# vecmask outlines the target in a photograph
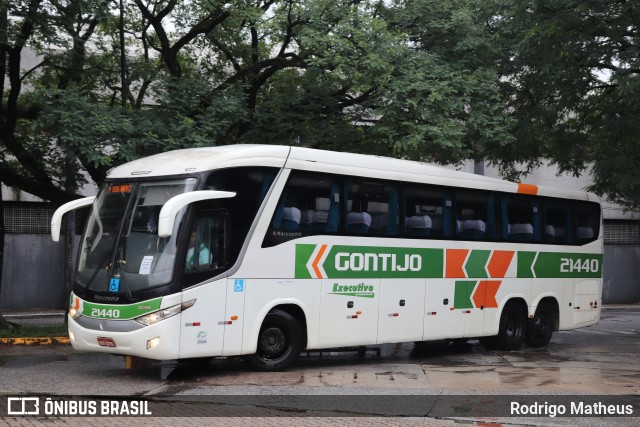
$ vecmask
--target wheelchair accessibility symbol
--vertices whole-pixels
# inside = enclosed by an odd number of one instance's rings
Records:
[[[110,280],[109,287],[109,291],[112,292],[118,292],[119,290],[120,282],[120,278],[113,278],[111,279]]]
[[[234,282],[234,292],[243,292],[244,290],[244,279],[235,279]]]

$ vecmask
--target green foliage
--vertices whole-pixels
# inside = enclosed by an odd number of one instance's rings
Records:
[[[561,170],[578,174],[590,166],[594,183],[590,190],[629,207],[640,207],[640,135],[637,122],[639,107],[637,94],[640,90],[640,38],[638,24],[640,9],[638,2],[614,0],[542,0],[517,2],[497,0],[485,11],[503,55],[500,64],[502,90],[508,103],[507,109],[514,121],[513,134],[516,140],[502,151],[491,154],[494,160],[513,172],[518,161],[534,166],[539,158],[550,158]]]
[[[485,158],[500,166],[507,177],[516,178],[548,157],[565,170],[580,174],[589,165],[595,178],[593,190],[633,207],[638,204],[638,101],[638,7],[636,1],[546,0],[515,2],[504,0],[407,0],[392,2],[373,0],[334,1],[261,0],[201,1],[132,0],[125,3],[126,56],[125,111],[121,109],[120,57],[117,4],[93,0],[22,0],[2,4],[12,18],[0,27],[0,57],[5,58],[6,74],[20,77],[9,81],[2,102],[0,158],[1,180],[57,202],[72,198],[86,179],[83,169],[99,184],[109,168],[132,159],[170,149],[240,143],[289,144],[379,154],[444,163]],[[27,48],[40,54],[30,70],[14,68]]]

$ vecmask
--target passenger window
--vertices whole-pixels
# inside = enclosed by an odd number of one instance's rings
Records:
[[[265,247],[272,246],[300,237],[319,234],[330,234],[337,233],[339,229],[340,206],[339,181],[337,177],[330,175],[309,173],[293,171],[280,198],[263,245]]]
[[[456,236],[461,239],[468,240],[496,240],[497,233],[494,196],[488,193],[464,191],[457,191],[455,198],[455,207],[456,211],[455,224]]]
[[[220,199],[197,203],[198,206],[205,206],[211,208],[227,208],[230,214],[229,225],[229,235],[227,241],[229,256],[229,267],[234,264],[241,251],[246,239],[258,213],[263,200],[269,191],[279,169],[264,167],[238,167],[212,171],[205,184],[205,190],[224,191],[229,191],[237,193],[234,197],[226,199]]]
[[[452,205],[450,192],[436,187],[413,185],[407,185],[404,189],[404,198],[405,216],[404,231],[406,237],[427,238],[445,238],[452,237],[451,228],[451,219]]]
[[[600,217],[600,209],[598,204],[587,202],[580,202],[575,205],[575,222],[576,226],[575,237],[576,244],[581,245],[588,243],[597,239],[599,235]]]
[[[544,210],[543,215],[543,224],[542,235],[544,243],[555,244],[573,244],[573,219],[572,208],[568,201],[551,199],[546,199],[543,203]]]
[[[399,232],[399,219],[398,215],[399,209],[399,193],[396,185],[378,181],[353,179],[346,182],[344,190],[345,210],[344,221],[346,234],[357,235],[384,236],[397,236]]]
[[[187,273],[204,272],[213,270],[226,268],[228,265],[228,258],[226,241],[225,237],[229,234],[225,231],[228,225],[228,212],[225,210],[216,210],[199,213],[190,231],[185,258],[184,271]]]
[[[540,213],[539,202],[535,199],[531,197],[518,195],[503,195],[501,199],[501,229],[503,240],[515,242],[538,242],[541,240]]]

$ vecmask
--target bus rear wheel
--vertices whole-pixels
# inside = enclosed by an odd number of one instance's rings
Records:
[[[538,307],[533,318],[529,320],[528,330],[525,338],[525,342],[529,347],[536,348],[545,347],[550,342],[553,332],[553,316],[550,308],[546,305],[542,305]]]
[[[527,328],[527,317],[523,308],[517,304],[512,302],[507,304],[503,310],[500,319],[498,336],[484,337],[480,338],[480,342],[482,346],[489,350],[503,350],[510,351],[519,349],[522,345],[525,339]]]
[[[282,370],[290,366],[297,357],[302,349],[303,333],[299,324],[291,314],[282,310],[275,309],[267,314],[261,327],[258,339],[257,350],[255,354],[245,356],[244,358],[247,364],[253,368],[260,371],[277,371]]]

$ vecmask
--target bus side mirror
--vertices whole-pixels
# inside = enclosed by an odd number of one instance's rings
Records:
[[[53,242],[58,242],[59,240],[62,221],[64,214],[70,211],[84,207],[92,204],[95,200],[95,196],[74,200],[63,205],[58,208],[54,213],[51,220],[51,234]]]
[[[163,206],[159,214],[158,229],[158,237],[167,237],[171,236],[174,226],[176,214],[183,208],[192,203],[200,201],[235,197],[236,193],[234,192],[218,191],[194,191],[178,195],[168,200]]]

